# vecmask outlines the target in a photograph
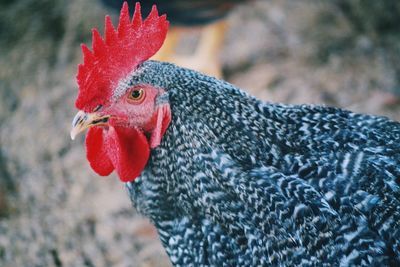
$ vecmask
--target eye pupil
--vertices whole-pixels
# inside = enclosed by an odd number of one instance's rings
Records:
[[[140,90],[133,90],[131,94],[132,98],[136,99],[140,97],[141,95],[141,94]]]
[[[134,101],[134,103],[139,103],[144,97],[144,90],[142,89],[134,89],[136,90],[132,90],[128,96],[128,98],[132,101]]]

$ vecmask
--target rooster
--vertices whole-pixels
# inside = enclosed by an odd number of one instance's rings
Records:
[[[93,170],[104,177],[115,171],[126,185],[133,205],[157,227],[159,236],[173,265],[181,266],[400,266],[400,124],[386,118],[352,113],[341,109],[317,106],[272,104],[259,101],[229,83],[167,63],[148,60],[162,46],[168,26],[165,15],[159,16],[155,6],[146,19],[142,20],[139,3],[135,8],[133,19],[129,17],[128,5],[124,2],[117,30],[112,24],[110,17],[106,16],[104,40],[95,28],[93,34],[92,51],[82,44],[83,64],[79,65],[77,77],[79,92],[75,105],[79,110],[73,121],[72,138],[87,128],[86,144],[87,158]]]

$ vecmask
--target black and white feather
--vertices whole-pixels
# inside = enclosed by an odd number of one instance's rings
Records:
[[[165,63],[149,61],[144,63],[132,83],[148,84],[165,89],[172,111],[172,121],[159,147],[153,150],[147,166],[142,175],[127,186],[134,205],[156,225],[161,239],[174,266],[400,266],[400,124],[386,118],[357,114],[337,108],[303,105],[299,106],[263,103],[225,82]]]

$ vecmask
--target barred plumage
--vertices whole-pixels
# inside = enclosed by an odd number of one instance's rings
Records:
[[[400,124],[382,117],[357,114],[337,108],[303,105],[299,106],[264,103],[248,95],[228,83],[166,63],[147,61],[142,64],[131,81],[132,85],[148,84],[165,90],[172,114],[172,121],[159,146],[153,149],[145,170],[139,178],[126,184],[135,207],[154,223],[173,264],[177,266],[261,266],[269,265],[290,266],[395,266],[400,264]]]

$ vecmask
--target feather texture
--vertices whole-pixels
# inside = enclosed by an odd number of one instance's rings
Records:
[[[172,120],[159,146],[152,150],[150,159],[142,175],[136,180],[127,184],[133,202],[139,211],[148,216],[157,227],[162,241],[175,266],[258,266],[272,265],[289,266],[312,266],[324,264],[331,266],[394,266],[400,264],[400,124],[381,117],[357,114],[337,108],[301,105],[297,106],[263,103],[225,82],[165,63],[148,61],[141,65],[140,72],[133,80],[135,84],[151,84],[166,90],[171,108]]]

